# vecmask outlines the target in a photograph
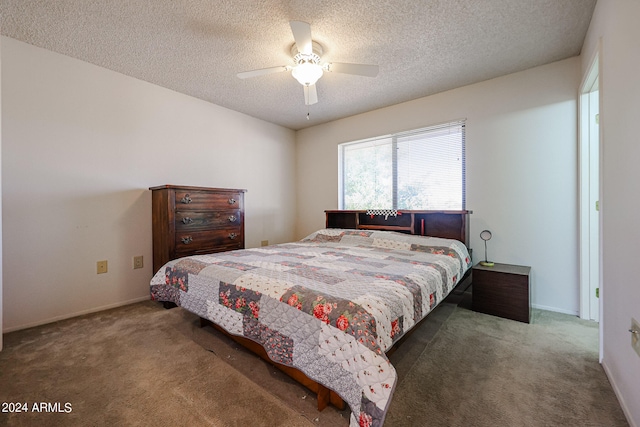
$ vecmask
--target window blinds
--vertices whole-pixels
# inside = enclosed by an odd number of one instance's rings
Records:
[[[466,205],[465,184],[465,124],[462,120],[434,126],[340,145],[340,206],[344,209],[406,209],[429,210],[455,210],[464,209]]]

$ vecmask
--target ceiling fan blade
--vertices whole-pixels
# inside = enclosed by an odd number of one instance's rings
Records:
[[[311,32],[310,26],[308,23],[301,21],[290,21],[291,28],[298,51],[299,52],[305,54],[312,54],[313,52]]]
[[[288,66],[276,66],[278,67],[273,67],[243,72],[238,73],[237,76],[241,79],[251,78],[279,72],[287,71],[292,68]]]
[[[313,85],[304,86],[305,105],[312,105],[318,102],[316,86],[315,84]]]
[[[327,63],[327,70],[331,72],[343,73],[371,77],[376,77],[379,71],[379,66],[377,65],[358,64],[344,63]]]

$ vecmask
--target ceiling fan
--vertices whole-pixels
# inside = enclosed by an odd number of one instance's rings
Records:
[[[310,24],[300,21],[289,21],[295,42],[290,49],[294,65],[287,65],[254,70],[238,73],[237,76],[242,79],[260,76],[285,71],[291,71],[293,77],[304,86],[305,105],[311,105],[318,102],[317,93],[315,84],[325,71],[372,77],[378,76],[379,65],[354,64],[350,63],[322,63],[321,58],[323,50],[320,44],[312,40]]]

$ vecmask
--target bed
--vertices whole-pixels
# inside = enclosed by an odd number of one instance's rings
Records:
[[[396,211],[393,218],[356,211],[327,211],[327,228],[319,230],[296,242],[258,248],[186,257],[169,261],[151,279],[151,295],[154,300],[175,303],[256,349],[273,362],[296,372],[317,385],[319,402],[345,402],[351,409],[350,425],[382,425],[397,381],[395,370],[385,355],[399,341],[462,281],[467,281],[472,261],[464,241],[448,238],[418,235],[428,230],[431,218],[421,218],[417,212],[405,212],[399,220]],[[466,219],[467,211],[443,215],[449,221],[451,215]],[[468,231],[465,223],[461,230],[457,224],[454,231],[464,237]],[[439,234],[451,234],[451,226],[447,224]]]

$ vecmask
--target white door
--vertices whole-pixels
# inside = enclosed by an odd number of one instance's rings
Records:
[[[580,316],[585,319],[599,321],[600,259],[600,202],[599,198],[600,190],[600,128],[599,124],[600,104],[598,57],[596,56],[581,88],[580,101],[580,267],[580,283],[581,289]]]
[[[599,131],[599,92],[597,82],[594,85],[595,90],[589,92],[589,155],[589,285],[590,319],[599,321],[599,240]]]

